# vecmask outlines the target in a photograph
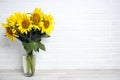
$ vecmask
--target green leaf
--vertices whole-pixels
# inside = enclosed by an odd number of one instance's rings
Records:
[[[28,43],[22,42],[22,46],[23,45],[25,50],[26,50],[27,53],[30,53],[33,49],[32,43],[30,42]]]
[[[46,50],[44,45],[40,42],[39,44],[39,48],[45,51]]]
[[[45,50],[45,46],[39,41],[32,41],[28,43],[23,42],[22,45],[23,43],[24,49],[25,49],[27,53],[29,53],[34,50],[35,52],[38,51],[39,51],[39,49],[46,51]]]
[[[50,36],[46,34],[42,34],[41,36],[42,38],[46,38],[50,37]]]
[[[38,42],[33,42],[34,50],[35,52],[38,51],[39,47],[40,49],[45,51],[45,47],[41,42],[37,41]]]

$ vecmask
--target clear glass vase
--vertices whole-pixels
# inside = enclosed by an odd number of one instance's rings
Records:
[[[35,55],[31,54],[33,55],[29,55],[23,56],[23,66],[24,74],[26,77],[30,77],[34,75],[35,71]]]

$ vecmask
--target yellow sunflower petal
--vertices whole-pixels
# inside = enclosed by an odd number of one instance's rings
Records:
[[[4,27],[8,27],[8,24],[6,24],[2,23],[3,28]]]
[[[21,19],[20,17],[17,23],[17,24],[19,27],[18,26],[19,31],[23,34],[23,33],[27,34],[32,28],[32,24],[29,16],[28,17],[26,13],[24,13],[21,17]]]
[[[53,26],[54,22],[53,18],[50,14],[48,15],[44,15],[44,18],[42,28],[41,33],[43,33],[50,34],[51,32],[54,28]]]
[[[43,19],[43,13],[41,9],[37,8],[36,7],[33,13],[32,12],[32,17],[33,27],[36,29],[40,30],[41,28],[41,23]]]
[[[17,35],[15,34],[16,32],[17,31],[13,30],[9,27],[5,27],[6,33],[6,37],[7,37],[12,41],[16,40],[15,39],[14,37]]]
[[[20,16],[21,18],[21,13],[19,12],[15,12],[15,13],[9,16],[9,18],[7,18],[7,21],[10,26],[15,29],[19,28],[18,27],[17,24],[17,19],[18,21]]]

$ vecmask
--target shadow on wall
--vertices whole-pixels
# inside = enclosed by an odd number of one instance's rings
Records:
[[[0,38],[0,48],[5,48],[10,47],[10,40],[9,39],[4,36],[6,35],[1,35]]]
[[[14,42],[10,41],[2,32],[1,34],[3,35],[0,35],[0,49],[1,51],[5,50],[9,50],[8,49],[12,52],[16,52],[20,54],[21,54],[22,51],[24,53],[25,52],[22,45],[20,41],[16,39],[15,40]]]
[[[17,38],[15,42],[11,42],[6,36],[3,36],[5,35],[1,33],[0,36],[0,64],[1,62],[0,67],[2,69],[6,68],[13,69],[22,69],[21,64],[22,66],[22,56],[24,53],[25,52],[23,48],[21,43],[20,42],[19,40],[18,42]],[[6,67],[1,67],[4,66]]]

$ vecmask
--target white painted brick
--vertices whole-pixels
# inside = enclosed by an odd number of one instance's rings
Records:
[[[37,57],[37,68],[40,69],[89,69],[87,68],[94,69],[119,69],[120,67],[120,14],[120,1],[118,0],[67,0],[63,1],[49,0],[25,0],[27,1],[22,0],[18,1],[14,0],[0,0],[0,23],[5,22],[5,19],[11,14],[16,11],[27,12],[32,12],[35,7],[39,7],[43,9],[45,12],[49,13],[49,12],[54,16],[56,24],[55,25],[55,29],[53,33],[50,38],[46,39],[45,38],[43,42],[47,48],[46,52],[41,51],[36,55]],[[22,62],[23,49],[21,43],[18,41],[14,43],[10,42],[9,41],[9,40],[3,37],[4,33],[4,30],[1,26],[0,29],[0,69],[5,68],[9,69],[10,68],[21,68]]]

